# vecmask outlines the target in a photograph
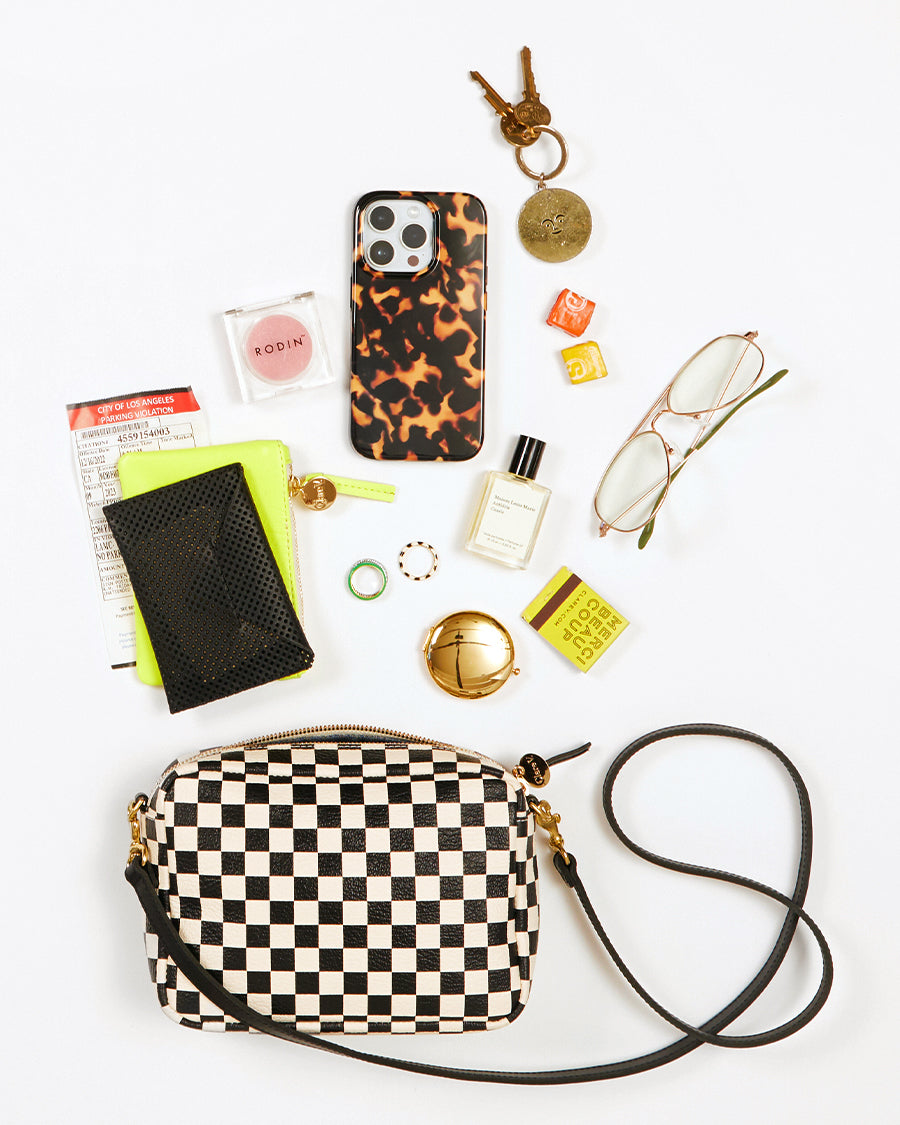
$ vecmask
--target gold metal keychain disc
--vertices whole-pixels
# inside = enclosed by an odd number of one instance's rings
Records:
[[[575,193],[561,188],[544,188],[536,191],[520,210],[518,218],[518,231],[521,242],[527,251],[541,260],[552,262],[562,262],[573,258],[586,247],[592,228],[592,218],[585,201]]]
[[[516,147],[516,161],[523,173],[538,182],[538,188],[520,210],[518,218],[518,231],[520,240],[527,251],[541,260],[552,262],[562,262],[573,258],[586,247],[592,228],[592,217],[586,202],[575,193],[561,188],[546,188],[545,181],[559,174],[567,164],[568,150],[564,139],[558,131],[545,126],[538,126],[535,131],[552,135],[560,146],[561,158],[556,167],[547,173],[536,173],[525,164],[522,147]]]

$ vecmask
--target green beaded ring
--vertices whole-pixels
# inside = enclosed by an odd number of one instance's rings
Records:
[[[347,574],[347,584],[350,591],[355,597],[361,600],[373,600],[379,597],[385,590],[388,582],[388,576],[384,566],[375,559],[368,558],[357,561]],[[362,592],[355,587],[353,580],[356,572],[364,568],[368,568],[377,572],[381,580],[381,585],[377,590],[371,593]]]

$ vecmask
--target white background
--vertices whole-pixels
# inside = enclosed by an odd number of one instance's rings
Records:
[[[18,1122],[175,1118],[188,1122],[293,1120],[370,1121],[889,1121],[896,1103],[896,679],[898,12],[891,0],[488,5],[227,3],[4,4],[0,224],[5,513],[3,837],[5,1116]],[[812,792],[817,842],[808,906],[833,944],[835,990],[822,1015],[797,1037],[755,1052],[702,1049],[666,1069],[590,1088],[502,1089],[397,1074],[255,1037],[207,1035],[177,1028],[159,1012],[144,960],[140,911],[121,875],[128,843],[125,804],[176,755],[237,738],[323,722],[367,723],[424,733],[514,762],[525,749],[552,754],[592,738],[591,754],[557,769],[548,793],[598,910],[627,960],[661,1001],[700,1022],[730,1000],[762,963],[781,921],[776,907],[742,892],[652,870],[622,850],[601,818],[601,780],[616,751],[647,729],[691,720],[733,723],[769,736],[797,762]],[[342,497],[327,514],[297,513],[314,670],[299,683],[280,683],[170,718],[162,694],[107,666],[63,406],[69,402],[191,383],[209,416],[212,441],[283,438],[299,466],[395,483],[393,507]],[[347,440],[348,284],[352,204],[364,190],[397,187],[474,192],[489,211],[490,296],[485,450],[463,465],[377,465],[356,456]],[[450,1064],[531,1069],[614,1060],[664,1045],[674,1034],[629,994],[545,861],[541,942],[532,1002],[512,1028],[479,1037],[372,1040],[366,1046]],[[791,784],[751,747],[668,743],[624,775],[617,807],[628,828],[649,846],[789,887],[797,851]],[[597,539],[590,501],[599,476],[620,442],[684,359],[714,335],[758,329],[769,372],[788,366],[790,375],[731,421],[677,480],[645,552],[631,535]],[[517,242],[515,216],[531,191],[468,71],[479,68],[506,96],[518,95],[518,48],[532,46],[538,86],[572,152],[560,183],[590,202],[595,230],[585,254],[561,267],[532,260]],[[337,383],[275,404],[241,404],[218,315],[223,309],[308,288],[318,291]],[[530,570],[518,573],[468,555],[460,545],[485,471],[504,467],[519,432],[548,442],[540,478],[554,493]],[[419,650],[428,626],[450,610],[488,610],[512,630],[522,674],[489,700],[455,701],[430,683]],[[519,612],[562,564],[575,570],[633,622],[626,634],[588,675],[578,673],[520,620]],[[558,351],[571,340],[543,322],[564,285],[597,301],[591,332],[610,366],[604,382],[569,386]],[[761,1030],[802,1007],[818,981],[815,948],[802,934],[773,989],[733,1030]],[[391,586],[376,604],[354,602],[343,585],[347,566],[365,554],[388,564]],[[395,568],[397,550],[411,538],[431,541],[442,559],[433,581],[409,584]]]

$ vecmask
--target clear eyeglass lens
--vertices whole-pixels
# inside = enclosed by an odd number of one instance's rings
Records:
[[[633,531],[645,525],[652,517],[663,501],[668,480],[669,464],[664,442],[655,431],[647,431],[634,437],[621,449],[604,474],[598,489],[595,502],[597,513],[605,523],[622,531]]]
[[[763,354],[754,342],[743,336],[727,335],[711,342],[687,362],[675,378],[668,395],[667,407],[676,414],[701,414],[716,408],[728,406],[745,396],[763,369]]]

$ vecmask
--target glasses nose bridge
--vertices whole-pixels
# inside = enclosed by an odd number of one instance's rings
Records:
[[[665,415],[673,413],[667,405],[667,394],[661,403],[650,415],[644,432],[651,431],[659,437],[663,444],[670,458],[676,453],[675,449],[657,428],[657,424]]]

